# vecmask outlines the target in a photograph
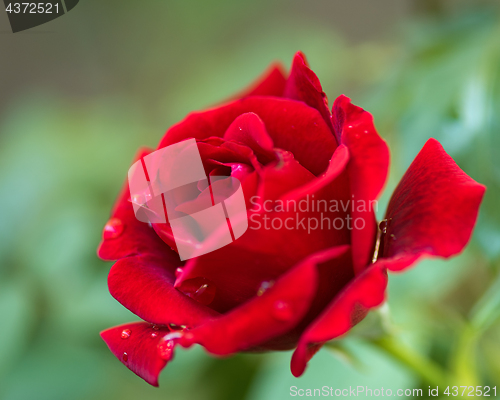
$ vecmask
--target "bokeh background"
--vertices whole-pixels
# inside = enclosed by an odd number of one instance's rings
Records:
[[[10,33],[6,13],[0,11],[0,398],[6,400],[127,399],[289,399],[291,385],[303,388],[366,386],[373,388],[427,388],[430,384],[500,385],[500,5],[498,1],[461,0],[252,0],[173,1],[83,0],[72,12],[45,25],[17,34]],[[165,369],[156,390],[128,371],[109,351],[98,335],[101,329],[137,319],[108,294],[106,279],[110,265],[95,257],[101,231],[138,146],[155,146],[166,129],[190,112],[217,103],[245,87],[275,59],[288,67],[296,50],[304,51],[331,101],[343,92],[373,114],[380,134],[390,144],[392,159],[391,175],[380,204],[380,217],[396,183],[429,136],[437,138],[465,171],[488,188],[472,242],[463,254],[449,261],[427,260],[403,275],[390,275],[388,304],[361,323],[353,333],[316,355],[302,379],[294,379],[289,370],[290,352],[261,355],[240,355],[225,359],[211,358],[200,348],[177,352],[175,361]],[[382,327],[392,335],[390,340],[379,339]]]

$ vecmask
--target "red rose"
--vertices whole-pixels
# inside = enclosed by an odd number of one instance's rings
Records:
[[[227,355],[242,351],[282,350],[296,348],[291,364],[292,374],[302,375],[308,361],[323,343],[344,334],[364,317],[368,310],[383,303],[387,281],[387,270],[401,271],[425,256],[449,257],[460,252],[470,239],[485,188],[466,175],[434,139],[429,139],[407,171],[392,196],[379,235],[373,205],[385,182],[389,163],[389,150],[375,130],[371,115],[342,96],[336,98],[331,114],[319,80],[309,68],[303,55],[299,52],[294,59],[290,74],[287,79],[279,66],[273,66],[260,81],[236,100],[203,112],[194,113],[167,131],[158,149],[195,137],[206,175],[233,175],[241,182],[248,210],[249,228],[238,240],[213,252],[181,262],[169,223],[147,224],[136,219],[126,184],[105,228],[98,254],[103,260],[118,260],[111,269],[108,282],[111,295],[146,322],[132,323],[102,331],[101,335],[113,353],[130,369],[152,385],[157,385],[159,373],[171,358],[176,345],[202,344],[212,354]],[[299,210],[282,208],[286,201],[296,204],[308,204]],[[201,189],[179,202],[195,201]],[[140,160],[152,151],[145,149],[138,154]]]

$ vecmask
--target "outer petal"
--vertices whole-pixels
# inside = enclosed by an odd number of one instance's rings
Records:
[[[226,355],[240,351],[247,350],[274,337],[286,332],[295,326],[306,313],[313,298],[317,285],[317,274],[315,258],[311,257],[292,269],[281,277],[276,283],[261,296],[256,296],[244,304],[216,320],[200,326],[191,331],[192,342],[202,344],[211,354]]]
[[[218,313],[188,297],[174,288],[175,275],[171,265],[175,266],[180,264],[178,255],[172,251],[168,256],[156,257],[152,255],[139,255],[125,258],[117,261],[111,269],[108,278],[108,284],[111,295],[127,308],[141,318],[153,323],[164,324],[172,323],[178,325],[196,326],[215,317]]]
[[[401,270],[407,267],[423,255],[438,256],[447,258],[460,252],[470,239],[486,187],[475,181],[463,172],[435,139],[429,139],[408,169],[395,191],[389,203],[386,215],[386,232],[383,236],[383,257],[392,259],[388,269]]]
[[[318,110],[333,133],[333,128],[326,95],[323,91],[319,79],[309,67],[304,54],[299,51],[294,57],[290,74],[287,80],[283,95],[284,97],[305,102],[308,105]]]
[[[160,148],[173,144],[188,138],[203,140],[213,136],[223,137],[230,124],[241,114],[252,112],[258,115],[263,122],[269,135],[274,142],[274,146],[292,152],[297,160],[306,168],[314,174],[319,175],[325,171],[329,161],[337,145],[331,131],[318,111],[301,102],[273,97],[251,96],[207,111],[190,114],[181,122],[169,129],[159,145]]]
[[[300,376],[304,372],[307,362],[314,353],[310,352],[318,345],[342,335],[364,318],[368,310],[379,305],[384,301],[387,282],[386,266],[382,261],[371,266],[356,277],[344,289],[308,328],[301,337],[297,348],[292,357],[291,369],[294,376]]]
[[[128,368],[151,385],[158,386],[158,375],[168,362],[158,355],[157,346],[161,338],[171,331],[166,327],[156,327],[155,330],[151,324],[143,322],[137,322],[119,326],[102,331],[100,335],[114,355]],[[127,338],[122,338],[122,333],[131,335]]]
[[[385,182],[387,176],[389,163],[389,151],[387,145],[380,137],[374,128],[372,115],[351,103],[349,98],[340,95],[335,101],[333,108],[333,123],[338,136],[343,144],[349,148],[350,160],[348,167],[352,198],[355,206],[352,213],[352,217],[354,221],[358,220],[358,229],[352,229],[352,247],[354,265],[356,273],[360,272],[371,262],[371,255],[374,247],[377,227],[372,203],[378,196]],[[361,221],[364,221],[364,227],[362,227]]]
[[[344,288],[354,277],[352,265],[352,258],[349,245],[341,245],[316,254],[315,258],[318,272],[318,287],[316,291],[314,299],[306,315],[294,329],[279,337],[273,339],[259,346],[259,349],[274,350],[288,350],[296,347],[301,335],[308,327],[324,310],[328,305]]]
[[[286,82],[286,79],[282,65],[278,63],[273,63],[268,68],[257,80],[235,98],[241,98],[251,96],[272,96],[281,97],[283,93]]]
[[[133,254],[166,253],[170,252],[170,248],[160,239],[152,228],[147,224],[139,221],[135,216],[132,205],[130,201],[130,194],[127,180],[110,216],[116,220],[121,222],[123,228],[123,232],[114,238],[104,238],[98,248],[98,255],[101,259],[108,260],[116,260]],[[135,160],[142,158],[152,151],[148,149],[143,149],[139,151]]]

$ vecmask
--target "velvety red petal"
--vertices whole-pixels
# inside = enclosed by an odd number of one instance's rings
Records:
[[[100,335],[111,351],[124,365],[148,383],[154,386],[158,386],[158,376],[167,363],[167,361],[161,358],[158,353],[157,348],[159,342],[162,337],[171,331],[166,327],[157,327],[153,328],[151,324],[143,322],[126,324],[108,329],[101,332]]]
[[[335,101],[332,112],[333,124],[341,143],[347,146],[349,150],[350,158],[348,169],[353,204],[352,217],[354,221],[358,221],[357,228],[352,230],[352,244],[355,270],[358,274],[370,263],[376,238],[377,229],[374,210],[375,206],[373,202],[379,194],[385,183],[389,165],[389,151],[385,141],[381,139],[374,127],[372,115],[361,108],[352,104],[347,96],[340,96]]]
[[[189,138],[203,140],[213,136],[223,137],[227,129],[236,118],[242,114],[252,112],[258,115],[264,123],[267,132],[273,141],[275,147],[290,151],[301,164],[315,175],[319,175],[326,170],[329,161],[337,145],[331,131],[318,111],[302,102],[272,97],[250,96],[207,111],[189,114],[184,120],[170,128],[160,143],[159,148],[167,146]]]
[[[275,158],[273,149],[274,149],[273,141],[267,132],[264,124],[260,118],[254,113],[245,113],[236,118],[224,134],[224,139],[237,141],[251,148],[255,154],[262,154],[271,159]]]
[[[281,97],[283,93],[286,82],[284,70],[281,64],[277,63],[272,63],[260,78],[248,88],[239,94],[234,98],[241,98],[251,96],[272,96]]]
[[[120,232],[116,235],[104,235],[103,239],[98,248],[98,256],[104,260],[116,260],[134,254],[167,254],[172,251],[158,236],[152,228],[146,223],[139,221],[136,217],[130,199],[130,194],[128,182],[127,180],[124,186],[111,214],[111,221],[119,224]],[[134,160],[140,159],[150,153],[151,150],[142,149]]]
[[[463,172],[435,139],[429,139],[412,163],[394,192],[387,208],[385,233],[383,237],[383,257],[392,259],[388,269],[401,270],[412,264],[421,255],[439,256],[447,258],[461,252],[469,240],[476,221],[480,205],[486,188],[475,181]]]
[[[293,59],[291,71],[289,76],[283,93],[283,97],[301,101],[318,110],[322,116],[329,128],[333,131],[327,96],[323,91],[320,81],[313,71],[309,67],[304,54],[298,51]]]
[[[311,347],[333,339],[345,333],[353,326],[363,319],[369,309],[378,306],[384,301],[387,282],[386,266],[382,261],[372,265],[360,274],[348,285],[344,289],[306,330],[300,339],[298,346],[292,357],[291,369],[294,376],[300,376],[304,371],[308,360],[311,356]]]
[[[344,145],[340,145],[335,151],[330,161],[326,173],[317,178],[310,180],[305,184],[291,191],[282,197],[285,200],[299,200],[309,195],[315,194],[334,182],[345,169],[349,161],[349,149]],[[328,197],[328,199],[339,199],[339,197],[333,196]]]
[[[158,257],[150,255],[138,255],[124,258],[116,262],[111,269],[108,278],[108,284],[111,295],[123,305],[135,314],[147,321],[159,324],[167,324],[171,323],[179,325],[195,326],[207,321],[218,315],[215,311],[188,297],[174,288],[175,276],[175,268],[180,265],[179,256],[171,250],[169,255]]]
[[[314,298],[308,311],[304,317],[296,327],[280,337],[277,337],[259,346],[260,350],[286,350],[295,348],[301,335],[305,330],[323,311],[337,294],[341,292],[346,285],[354,278],[354,273],[352,265],[352,258],[349,245],[338,246],[316,254],[316,264],[319,276],[318,281],[318,286]]]
[[[290,200],[296,204],[309,197],[309,203],[321,199],[341,198],[339,190],[347,187],[347,200],[349,197],[348,184],[335,180],[343,171],[348,161],[348,152],[346,146],[340,146],[334,153],[328,169],[322,177],[315,177],[294,160],[290,154],[282,154],[280,162],[276,165],[267,166],[261,170],[258,197],[253,199],[249,213],[249,228],[245,234],[230,245],[187,262],[182,274],[176,282],[175,286],[184,291],[183,282],[200,277],[207,278],[214,283],[217,290],[213,302],[209,305],[218,311],[224,312],[240,304],[255,295],[262,281],[273,280],[311,253],[339,245],[349,243],[349,232],[347,228],[342,229],[326,228],[334,218],[338,218],[345,224],[345,213],[326,213],[311,210],[311,203],[308,212],[283,211],[265,212],[268,207],[273,208],[276,200],[285,201]],[[323,218],[327,219],[324,229],[320,228],[309,230],[296,225],[298,221],[308,221],[308,217],[320,222]],[[263,219],[281,225],[281,229],[275,229]],[[292,229],[284,228],[291,224]],[[274,201],[268,203],[269,198]],[[315,200],[311,200],[315,194]],[[269,227],[265,228],[265,222]]]
[[[278,279],[275,284],[260,296],[255,296],[244,304],[214,321],[202,325],[190,331],[192,342],[202,344],[211,354],[226,355],[249,349],[271,338],[286,332],[297,324],[307,311],[314,296],[317,285],[316,260],[312,257],[298,265]]]

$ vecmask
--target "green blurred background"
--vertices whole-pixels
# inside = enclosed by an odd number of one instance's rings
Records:
[[[289,399],[291,385],[303,388],[366,386],[373,388],[426,388],[431,384],[500,385],[500,1],[369,0],[319,1],[280,0],[154,1],[82,0],[72,12],[45,25],[17,34],[10,33],[6,14],[0,11],[0,398],[8,400],[109,399]],[[167,128],[193,110],[205,108],[244,88],[274,60],[281,60],[287,69],[296,50],[304,51],[331,101],[342,92],[374,114],[376,126],[391,148],[392,172],[379,208],[381,217],[393,188],[428,137],[437,137],[466,173],[489,187],[472,241],[465,253],[449,261],[427,260],[403,275],[390,275],[389,303],[360,324],[351,335],[317,354],[302,379],[294,379],[289,370],[290,352],[216,359],[206,355],[202,349],[180,350],[160,378],[160,389],[152,388],[125,368],[108,350],[97,334],[102,329],[137,319],[108,294],[106,279],[111,264],[97,260],[96,249],[105,222],[138,146],[155,146]],[[392,335],[390,340],[380,339],[381,326]]]

